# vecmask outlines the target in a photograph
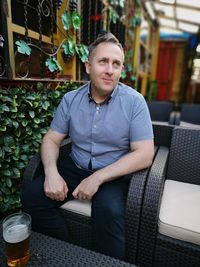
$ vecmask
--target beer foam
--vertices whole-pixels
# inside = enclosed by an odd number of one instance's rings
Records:
[[[20,242],[26,239],[29,235],[29,233],[28,226],[24,224],[19,224],[10,227],[4,231],[3,232],[3,237],[6,242],[11,243],[15,243]]]

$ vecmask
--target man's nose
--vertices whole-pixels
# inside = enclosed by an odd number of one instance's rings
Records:
[[[112,74],[113,72],[113,65],[110,63],[107,64],[107,70],[106,68],[107,73]]]

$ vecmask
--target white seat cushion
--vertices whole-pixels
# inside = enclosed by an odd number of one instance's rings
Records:
[[[163,193],[159,217],[158,227],[158,231],[162,234],[177,239],[190,242],[196,244],[200,245],[200,186],[192,184],[174,181],[172,180],[166,180]]]
[[[87,216],[91,216],[91,201],[86,200],[82,201],[74,199],[74,200],[67,201],[66,203],[61,206],[61,208],[72,212]]]

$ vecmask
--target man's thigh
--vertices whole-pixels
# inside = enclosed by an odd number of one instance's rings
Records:
[[[125,212],[125,208],[128,190],[129,184],[129,180],[122,177],[118,179],[113,181],[102,184],[97,192],[94,196],[92,200],[92,215],[96,214],[96,212],[102,213],[102,214],[107,211],[116,212],[123,213]]]

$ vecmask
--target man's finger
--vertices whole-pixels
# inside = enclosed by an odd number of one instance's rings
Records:
[[[72,195],[75,197],[73,198],[78,198],[78,193],[79,191],[77,187],[73,192]]]

